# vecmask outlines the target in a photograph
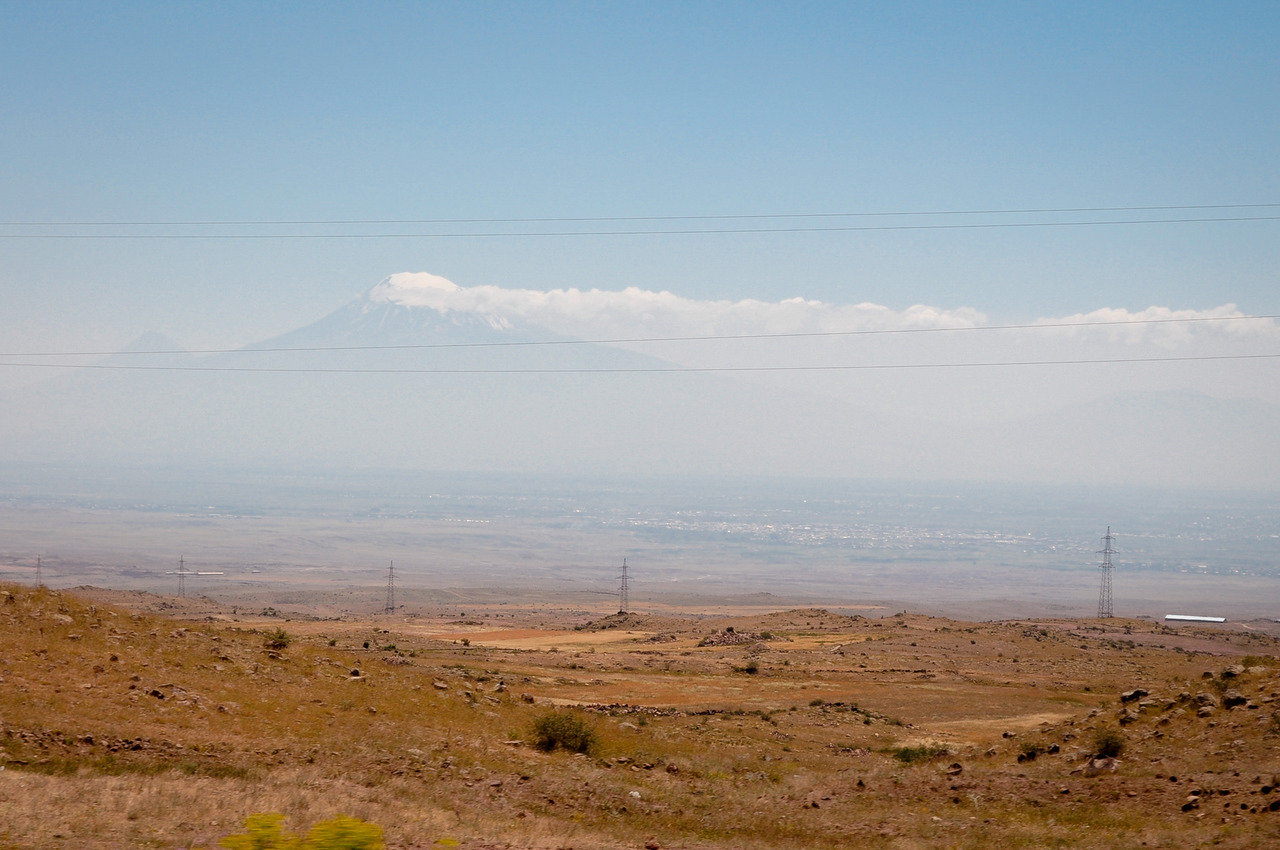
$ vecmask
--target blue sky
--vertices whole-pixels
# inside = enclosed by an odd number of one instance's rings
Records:
[[[785,214],[1280,203],[1280,7],[1273,3],[868,4],[260,3],[9,3],[0,6],[0,216],[4,222],[529,218]],[[1253,314],[1280,313],[1280,221],[1006,229],[475,239],[69,240],[0,239],[0,332],[9,348],[119,347],[151,330],[190,346],[240,345],[313,321],[395,272],[432,272],[464,286],[669,290],[691,299],[817,299],[834,303],[975,309],[1000,322],[1117,308],[1207,309],[1231,302]],[[871,218],[837,223],[898,224],[925,219]],[[1206,215],[1280,215],[1276,207]],[[34,231],[5,224],[5,235]]]

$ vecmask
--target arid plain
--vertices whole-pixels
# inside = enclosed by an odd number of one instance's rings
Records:
[[[1271,509],[1263,502],[1156,511],[1151,495],[1120,504],[1126,526],[1115,576],[1115,618],[1096,620],[1099,580],[1093,498],[1059,499],[1050,513],[1030,499],[912,492],[753,494],[695,490],[661,495],[611,489],[427,487],[412,477],[351,483],[311,478],[281,490],[273,479],[192,488],[180,478],[131,487],[112,479],[67,486],[59,498],[21,491],[0,505],[0,848],[215,848],[253,813],[278,812],[297,833],[341,813],[379,824],[390,848],[632,848],[1272,846],[1280,841],[1280,641]],[[537,747],[548,717],[585,733],[566,749]],[[1165,613],[1221,614],[1223,626],[1166,624]],[[627,605],[618,595],[622,558],[631,564]],[[394,611],[386,612],[390,564],[395,563]]]
[[[383,588],[297,591],[288,604],[242,593],[233,601],[85,587],[58,591],[8,583],[2,592],[0,847],[214,847],[254,812],[279,812],[298,831],[339,813],[380,824],[390,848],[957,847],[1273,846],[1280,838],[1280,645],[1273,621],[1173,628],[1149,619],[1025,619],[978,622],[875,610],[788,608],[785,599],[756,596],[722,600],[720,612],[682,610],[689,600],[673,596],[622,616],[609,598],[495,590],[399,590],[395,613],[350,612],[378,600]],[[551,711],[581,722],[594,738],[586,753],[535,748],[534,726]]]

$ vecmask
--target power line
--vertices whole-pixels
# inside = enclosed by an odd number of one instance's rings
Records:
[[[392,560],[389,565],[386,592],[386,600],[384,613],[394,613],[396,608],[395,599],[395,584],[394,563]]]
[[[244,234],[210,233],[201,234],[181,233],[106,234],[102,233],[2,233],[0,239],[163,240],[310,240],[333,239],[355,240],[370,239],[473,239],[632,236],[818,233],[999,229],[1192,223],[1219,223],[1273,221],[1280,220],[1280,215],[1270,216],[1238,216],[1057,221],[924,224],[722,228],[702,228],[623,230],[558,230],[524,231],[329,233],[254,233]]]
[[[134,371],[206,372],[288,374],[397,374],[442,375],[510,374],[519,375],[552,374],[637,374],[797,372],[1018,367],[1259,360],[1280,358],[1280,353],[1254,354],[1041,360],[944,362],[922,363],[822,365],[778,366],[732,366],[710,367],[677,366],[665,367],[533,368],[463,368],[447,369],[401,368],[262,367],[170,366],[114,364],[98,364],[0,363],[0,367],[88,369]]]
[[[0,222],[0,226],[62,227],[67,226],[106,227],[119,226],[293,226],[447,224],[577,223],[661,221],[690,221],[835,218],[1048,214],[1198,210],[1219,209],[1251,209],[1280,207],[1280,203],[1235,203],[1229,204],[1072,207],[1050,208],[843,212],[631,216],[470,218],[241,220],[137,221],[53,221],[31,222],[16,221]]]
[[[215,349],[164,349],[136,351],[20,352],[0,353],[0,357],[78,357],[97,356],[268,353],[295,353],[482,348],[529,346],[554,346],[777,339],[864,336],[907,334],[1049,329],[1260,320],[1269,321],[1280,319],[1280,314],[1270,315],[1184,317],[1071,322],[1067,321],[994,325],[800,332],[649,337],[437,343],[345,346],[329,346]]]
[[[1115,552],[1112,543],[1114,537],[1111,532],[1110,526],[1108,526],[1106,535],[1102,538],[1106,546],[1097,553],[1103,555],[1103,560],[1100,566],[1101,575],[1098,614],[1099,618],[1113,618],[1113,576],[1114,566],[1112,562],[1112,556]]]

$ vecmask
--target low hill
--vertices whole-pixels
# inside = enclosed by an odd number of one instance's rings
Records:
[[[297,619],[174,606],[178,618],[134,610],[123,596],[109,604],[70,592],[9,585],[0,588],[0,835],[9,847],[213,847],[254,812],[280,811],[296,831],[341,813],[382,824],[389,848],[735,847],[959,846],[963,847],[1272,846],[1280,835],[1280,662],[1276,638],[1197,627],[1187,633],[1139,620],[971,623],[908,615],[870,621],[809,610],[742,618],[743,630],[773,628],[745,666],[743,646],[697,646],[713,623],[693,619],[620,617],[618,629],[584,629],[577,614],[553,624],[556,644],[523,649],[515,638],[537,631],[507,604],[504,640],[487,610],[467,611],[479,626],[427,618]],[[549,713],[585,731],[585,753],[535,747]],[[1192,632],[1203,652],[1160,646]],[[672,639],[654,644],[646,626],[660,626]]]

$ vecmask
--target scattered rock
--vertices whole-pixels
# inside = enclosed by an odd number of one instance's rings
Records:
[[[1118,770],[1120,763],[1119,759],[1109,758],[1098,758],[1092,759],[1088,765],[1084,768],[1084,775],[1090,777],[1102,775],[1108,773],[1113,773]]]
[[[1120,698],[1122,702],[1126,703],[1136,701],[1148,696],[1150,694],[1147,690],[1140,688],[1135,688],[1135,689],[1122,693]]]
[[[731,646],[736,645],[761,643],[764,639],[760,633],[742,632],[727,630],[703,638],[697,646],[702,647]],[[768,649],[767,645],[763,648]]]
[[[1228,708],[1246,704],[1249,699],[1238,691],[1233,689],[1229,689],[1223,693],[1223,705]]]

